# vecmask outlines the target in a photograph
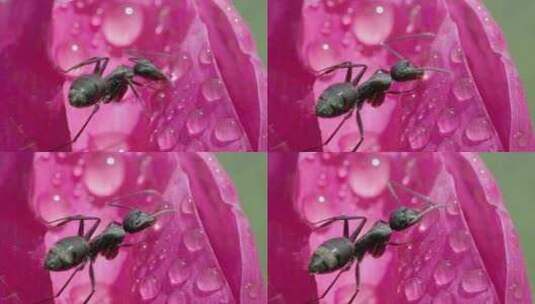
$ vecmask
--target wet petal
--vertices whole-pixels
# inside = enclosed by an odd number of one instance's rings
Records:
[[[98,233],[112,221],[121,219],[127,211],[123,208],[115,208],[105,204],[113,198],[131,194],[144,189],[155,189],[163,195],[139,195],[126,198],[120,204],[150,212],[165,209],[174,209],[173,213],[162,214],[155,225],[145,231],[126,237],[125,242],[134,246],[122,248],[115,259],[109,260],[99,257],[95,263],[96,291],[93,300],[99,303],[113,303],[117,302],[142,303],[152,299],[156,303],[182,303],[186,301],[212,303],[219,303],[222,299],[232,302],[263,303],[265,296],[259,264],[254,243],[247,220],[240,209],[236,192],[231,182],[212,155],[182,154],[120,154],[116,153],[76,154],[55,154],[37,153],[33,161],[34,185],[33,196],[24,215],[38,224],[44,221],[77,214],[99,216],[102,220]],[[32,301],[40,300],[58,291],[72,271],[49,273],[41,269],[42,257],[55,241],[69,235],[76,235],[79,226],[74,222],[62,227],[44,230],[44,226],[40,224],[40,239],[33,237],[32,244],[38,266],[34,273],[50,279],[52,288],[32,295]],[[87,269],[77,275],[58,301],[81,302],[89,294],[91,286]],[[18,293],[22,291],[7,279],[4,285]],[[86,231],[92,225],[92,221],[85,221]],[[19,221],[18,226],[25,226]]]
[[[506,151],[531,150],[535,148],[530,117],[518,72],[510,57],[501,31],[481,2],[476,0],[451,1],[447,0],[419,1],[408,2],[399,0],[368,1],[305,1],[289,4],[284,1],[270,1],[270,23],[279,23],[270,27],[270,72],[277,76],[279,84],[270,88],[270,99],[274,100],[270,108],[270,146],[276,149],[309,149],[319,145],[333,132],[341,119],[315,119],[314,105],[319,94],[328,86],[343,79],[345,70],[323,77],[316,77],[315,71],[345,61],[368,64],[367,78],[376,69],[390,67],[398,58],[381,46],[382,41],[393,41],[391,47],[420,66],[445,69],[450,73],[427,72],[423,80],[417,83],[394,84],[393,91],[415,90],[412,94],[390,95],[379,109],[364,106],[363,112],[365,142],[360,150],[405,151]],[[352,118],[324,150],[329,151],[347,151],[354,147],[358,139],[357,125]],[[432,32],[435,37],[395,40],[401,36]],[[284,123],[289,116],[295,118],[290,122]],[[281,40],[287,43],[273,43]],[[291,64],[284,61],[294,60]]]
[[[396,181],[431,198],[434,202],[446,204],[446,208],[440,208],[426,215],[420,223],[406,231],[393,234],[393,242],[409,243],[401,246],[389,246],[383,256],[378,259],[367,256],[360,265],[361,285],[359,296],[375,303],[391,302],[402,303],[427,303],[432,299],[455,303],[469,299],[481,302],[510,303],[531,301],[531,293],[518,237],[494,179],[479,158],[473,154],[448,154],[438,155],[424,153],[420,154],[300,154],[299,158],[279,157],[279,165],[270,168],[270,176],[292,176],[279,187],[287,192],[288,200],[270,202],[270,265],[287,265],[279,253],[287,246],[282,240],[286,231],[297,231],[290,239],[301,241],[301,247],[289,247],[285,257],[292,256],[291,266],[285,267],[287,279],[300,276],[316,283],[303,287],[301,296],[295,295],[282,288],[290,282],[282,276],[273,281],[270,276],[270,295],[289,302],[309,300],[321,295],[335,275],[310,275],[306,273],[307,265],[313,250],[327,239],[341,236],[342,224],[335,224],[326,229],[311,231],[313,222],[336,215],[362,215],[368,218],[366,229],[379,219],[388,219],[389,212],[400,206],[386,188],[388,181]],[[325,299],[330,303],[346,303],[356,289],[353,269],[340,278],[335,287]],[[398,188],[401,204],[421,209],[427,204]],[[285,206],[285,218],[280,213],[276,223],[271,223],[272,216],[281,206]]]

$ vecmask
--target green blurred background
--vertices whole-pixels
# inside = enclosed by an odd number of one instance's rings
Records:
[[[242,208],[247,215],[256,240],[257,250],[261,260],[261,264],[264,275],[264,281],[267,282],[267,158],[265,153],[216,153],[217,157],[236,186],[239,196]]]
[[[535,177],[535,154],[509,153],[484,153],[482,157],[496,178],[503,196],[520,236],[522,244],[524,256],[527,264],[534,298],[535,298],[535,245],[534,241],[535,229]]]
[[[519,70],[527,95],[530,110],[532,118],[535,118],[535,73],[533,48],[535,47],[535,35],[533,32],[535,28],[535,1],[531,0],[483,0],[496,20],[501,26],[509,46],[509,50]]]
[[[267,60],[267,0],[235,0],[234,2],[236,6],[242,15],[249,25],[256,39],[256,43],[260,56],[265,64]]]

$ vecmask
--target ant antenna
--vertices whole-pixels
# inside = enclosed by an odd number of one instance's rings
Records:
[[[162,194],[158,191],[154,189],[144,189],[146,190],[142,190],[130,193],[116,198],[109,201],[107,205],[117,207],[121,207],[128,208],[132,209],[133,208],[124,205],[118,204],[116,203],[123,200],[129,198],[140,195],[151,195],[159,197],[163,199]]]
[[[404,35],[382,42],[380,45],[382,46],[389,52],[395,56],[402,60],[406,58],[400,53],[390,46],[390,43],[409,39],[428,38],[434,38],[435,34],[434,33],[426,32],[421,32],[423,33],[413,34]]]
[[[421,70],[427,71],[431,71],[444,73],[451,74],[451,71],[444,69],[436,67],[422,67]]]
[[[173,213],[177,211],[174,209],[162,209],[158,211],[156,211],[156,212],[152,214],[152,216],[157,217],[164,214],[169,213]]]
[[[427,213],[429,213],[434,210],[440,208],[446,207],[446,204],[434,204],[427,207],[427,208],[421,211],[420,210],[419,216],[420,218],[424,217]]]
[[[402,190],[416,197],[432,206],[446,206],[443,204],[439,204],[430,199],[429,197],[424,195],[409,188],[403,185],[393,181],[389,181],[388,184],[389,190],[390,188],[393,193],[394,197],[396,197],[399,203],[399,198],[395,192],[392,186],[396,186],[397,188]],[[422,212],[428,212],[427,209]]]

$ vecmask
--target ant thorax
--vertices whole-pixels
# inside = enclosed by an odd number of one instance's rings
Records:
[[[91,255],[93,257],[100,253],[107,257],[108,257],[111,252],[115,252],[123,241],[126,235],[125,231],[121,226],[114,223],[110,223],[106,229],[100,234],[96,236],[90,241]]]

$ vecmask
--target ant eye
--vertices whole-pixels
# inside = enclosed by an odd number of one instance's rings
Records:
[[[403,207],[396,210],[392,213],[390,217],[389,222],[390,227],[394,230],[399,231],[403,230],[411,226],[417,222],[419,218],[419,214],[416,210],[409,208]]]

